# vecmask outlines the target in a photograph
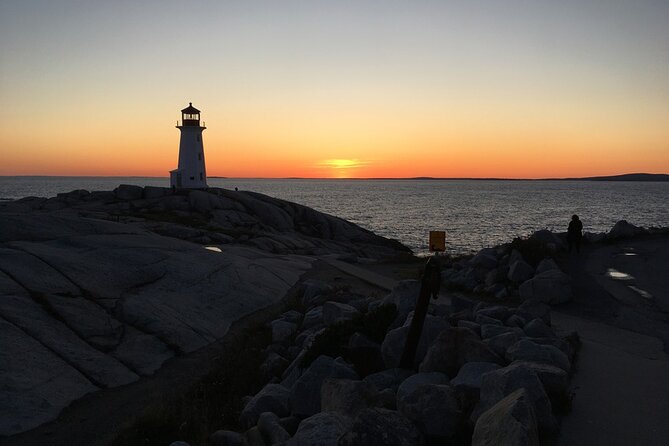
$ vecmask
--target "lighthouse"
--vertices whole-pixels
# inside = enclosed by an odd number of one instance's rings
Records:
[[[189,102],[189,106],[181,111],[182,115],[182,120],[181,125],[176,126],[181,132],[180,138],[178,164],[178,168],[174,170],[170,171],[170,183],[172,188],[187,188],[194,189],[207,187],[207,182],[202,134],[206,127],[200,124],[200,111],[194,107]]]

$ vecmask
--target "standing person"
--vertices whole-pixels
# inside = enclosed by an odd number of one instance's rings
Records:
[[[568,227],[567,235],[568,247],[570,253],[573,245],[578,253],[580,252],[580,246],[582,237],[582,233],[583,225],[578,216],[577,215],[573,215]]]

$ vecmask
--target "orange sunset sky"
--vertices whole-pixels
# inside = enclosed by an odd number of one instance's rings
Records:
[[[0,175],[84,175],[165,176],[176,167],[179,133],[174,127],[188,101],[201,110],[206,126],[204,143],[208,175],[234,177],[495,177],[528,178],[595,176],[635,172],[669,173],[669,3],[661,1],[393,1],[117,1],[26,1],[0,3]]]

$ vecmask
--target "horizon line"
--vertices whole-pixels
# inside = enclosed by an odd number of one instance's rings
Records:
[[[454,180],[487,181],[531,181],[570,180],[585,180],[603,178],[615,178],[637,176],[642,176],[659,177],[664,176],[669,177],[669,173],[648,173],[636,172],[631,173],[576,177],[548,177],[532,178],[478,177],[437,177],[425,176],[403,177],[348,177],[344,178],[322,177],[301,177],[297,176],[281,177],[235,177],[212,175],[206,177],[210,179],[231,179],[254,180],[359,180],[363,181],[368,180],[439,180],[443,181]],[[38,174],[36,175],[27,174],[23,175],[0,175],[0,178],[5,177],[19,177],[26,178],[30,177],[41,178],[122,178],[157,178],[169,180],[169,176],[133,175],[50,175]]]

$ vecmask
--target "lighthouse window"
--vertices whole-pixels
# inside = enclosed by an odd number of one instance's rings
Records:
[[[197,141],[200,142],[201,140],[201,136],[199,135],[197,135]]]
[[[201,153],[198,153],[198,160],[201,160],[202,158]]]
[[[190,180],[194,181],[192,180],[196,179],[192,176],[190,178]]]
[[[203,173],[200,173],[200,180],[203,180]]]

